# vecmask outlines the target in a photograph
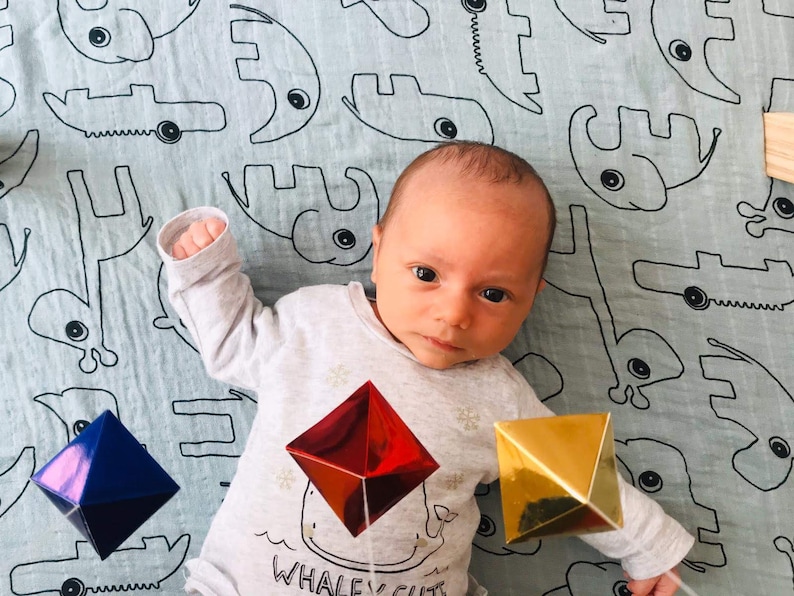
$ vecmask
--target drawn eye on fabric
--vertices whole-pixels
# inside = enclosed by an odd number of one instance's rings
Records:
[[[28,485],[30,477],[35,472],[36,462],[34,446],[25,446],[9,465],[8,458],[0,458],[0,522],[5,514],[21,497]]]
[[[713,16],[709,13],[720,4],[727,4],[731,0],[653,0],[651,7],[651,23],[655,40],[665,60],[691,89],[710,97],[734,104],[740,104],[740,96],[726,85],[715,75],[708,57],[709,42],[714,40],[729,41],[735,40],[733,21],[728,17]],[[686,18],[680,18],[685,13]]]
[[[193,341],[192,337],[174,308],[171,304],[168,298],[168,283],[167,278],[164,272],[164,264],[159,267],[157,283],[158,285],[158,300],[163,314],[157,317],[153,321],[154,327],[161,330],[173,330],[184,343],[197,353],[200,353]]]
[[[526,71],[524,66],[531,63],[528,43],[531,36],[530,20],[526,15],[511,12],[508,0],[461,0],[462,6],[470,16],[474,61],[478,72],[487,79],[499,94],[517,107],[538,114],[542,113],[542,107],[530,96],[539,94],[540,90],[536,73]],[[517,47],[518,51],[513,60],[506,59],[505,48]],[[514,44],[507,41],[514,38],[518,43]]]
[[[54,415],[64,427],[65,437],[62,446],[67,444],[79,435],[90,423],[106,410],[109,410],[119,419],[118,402],[114,394],[104,389],[77,387],[71,387],[60,393],[46,393],[35,396],[33,400],[42,405]],[[47,454],[47,459],[51,458],[55,453]]]
[[[349,185],[334,184],[329,191],[322,168],[297,165],[292,166],[290,180],[277,184],[273,165],[245,165],[243,176],[244,191],[242,195],[236,191],[227,172],[222,173],[233,196],[245,214],[261,228],[280,237],[291,240],[295,251],[304,259],[312,263],[345,266],[354,264],[365,258],[371,247],[369,233],[379,216],[379,200],[374,183],[367,173],[351,166],[345,170],[344,177],[355,185],[356,195],[348,193]]]
[[[668,115],[668,130],[661,134],[652,133],[649,111],[619,106],[618,111],[619,125],[617,146],[611,147],[600,146],[591,136],[590,123],[598,115],[593,105],[583,105],[572,114],[569,126],[569,141],[572,158],[578,174],[587,187],[608,204],[626,210],[657,211],[665,207],[669,191],[696,179],[707,167],[714,153],[721,130],[715,127],[706,153],[702,154],[700,133],[695,120],[681,114],[672,113]]]
[[[35,128],[27,132],[23,140],[12,154],[0,161],[0,200],[15,188],[21,185],[24,181],[38,155],[39,133]]]
[[[325,499],[309,481],[304,493],[301,523],[303,542],[313,552],[324,560],[349,570],[368,572],[372,566],[377,573],[400,573],[417,567],[444,545],[443,530],[446,524],[453,522],[457,515],[440,504],[429,504],[424,483],[406,495],[387,515],[399,515],[399,511],[424,511],[426,517],[420,527],[406,521],[402,526],[403,536],[386,536],[378,534],[379,525],[375,524],[365,531],[376,534],[373,538],[374,543],[387,540],[393,546],[389,553],[392,560],[382,560],[383,554],[376,553],[373,561],[367,541],[354,538],[330,508]],[[402,551],[396,548],[402,544]]]
[[[88,88],[67,90],[63,100],[48,91],[43,94],[44,101],[60,121],[67,126],[84,133],[87,138],[97,138],[109,136],[133,136],[154,134],[157,139],[166,144],[177,143],[185,132],[212,132],[222,130],[226,125],[225,111],[220,104],[213,102],[188,101],[182,102],[163,102],[155,100],[154,86],[132,84],[129,94],[110,96],[90,96]]]
[[[82,170],[68,171],[67,176],[75,202],[79,229],[84,285],[81,296],[61,287],[44,293],[35,300],[28,317],[28,327],[35,334],[81,351],[80,368],[85,374],[94,372],[100,362],[105,367],[116,366],[118,355],[105,346],[103,320],[101,270],[101,264],[131,252],[148,232],[153,220],[152,216],[144,219],[139,198],[127,166],[117,166],[114,171],[121,204],[121,212],[111,215],[97,215]]]
[[[190,17],[199,5],[199,0],[58,0],[58,14],[62,30],[69,41],[78,52],[89,59],[102,63],[139,62],[147,60],[154,54],[154,40],[171,33]]]
[[[748,202],[742,201],[737,204],[737,212],[747,220],[745,227],[748,234],[756,239],[762,237],[767,230],[776,230],[790,233],[794,233],[794,185],[778,179],[770,179],[770,189],[765,204],[759,209]]]
[[[190,542],[190,534],[182,534],[171,544],[164,535],[141,537],[141,546],[119,548],[102,562],[88,541],[75,541],[74,557],[62,559],[50,558],[15,565],[10,571],[11,592],[19,596],[53,592],[64,595],[80,596],[91,593],[117,592],[122,593],[137,593],[142,590],[159,590],[161,583],[179,570],[186,557]]]
[[[607,40],[602,36],[611,35],[628,35],[631,31],[629,15],[625,11],[625,0],[564,0],[554,0],[556,7],[567,21],[583,34],[598,43],[605,44]]]
[[[544,277],[548,283],[568,295],[588,299],[597,320],[604,345],[616,382],[608,391],[609,399],[618,404],[630,403],[633,407],[644,410],[650,408],[650,402],[644,390],[654,384],[680,377],[684,371],[683,363],[673,348],[661,335],[650,329],[632,328],[618,336],[615,324],[598,271],[593,253],[586,208],[580,205],[571,205],[569,209],[572,223],[573,248],[571,252],[552,251],[551,258],[558,262],[564,262],[565,266],[549,268]],[[556,279],[554,271],[570,271],[575,273],[564,278]],[[570,281],[575,279],[575,288]]]
[[[762,237],[767,230],[778,230],[784,232],[794,233],[794,185],[781,179],[770,178],[770,189],[765,204],[760,209],[755,207],[747,201],[742,201],[737,204],[737,210],[740,215],[747,220],[745,226],[748,234],[756,238]],[[789,112],[794,111],[794,79],[774,78],[772,82],[769,102],[766,112]],[[794,3],[790,3],[790,8],[794,13]]]
[[[723,546],[719,540],[720,528],[716,510],[701,504],[694,498],[691,479],[683,453],[672,445],[651,438],[636,438],[616,442],[616,455],[623,477],[636,488],[662,503],[666,511],[683,525],[697,540],[683,562],[688,567],[699,572],[706,572],[708,567],[723,567],[727,562]],[[681,496],[689,493],[691,500],[683,503]]]
[[[195,417],[210,417],[213,429],[217,431],[217,436],[225,435],[224,439],[215,438],[196,441],[179,442],[180,452],[183,457],[216,457],[237,458],[241,456],[252,425],[257,403],[254,398],[243,392],[233,389],[229,389],[230,398],[214,399],[176,400],[172,402],[172,409],[175,415]]]
[[[584,561],[577,561],[570,565],[566,572],[566,584],[546,592],[541,596],[632,596],[627,587],[627,581],[624,577],[622,569],[618,563],[607,562],[595,563]]]
[[[270,16],[258,10],[233,3],[230,8],[241,9],[260,18],[245,20],[235,20],[231,22],[231,42],[244,46],[253,46],[250,52],[254,56],[235,59],[240,81],[262,83],[270,92],[267,101],[256,100],[269,107],[269,111],[264,118],[264,122],[249,137],[252,144],[270,142],[286,137],[304,128],[313,117],[319,104],[321,92],[319,76],[314,61],[306,48],[292,32]]]
[[[427,10],[414,0],[341,0],[342,8],[349,8],[356,5],[364,5],[381,24],[393,34],[403,38],[411,38],[419,36],[429,27],[430,21]]]
[[[14,105],[16,97],[16,92],[14,86],[4,78],[0,77],[0,117],[6,114]],[[0,26],[0,52],[14,43],[13,38],[13,29],[11,25]],[[4,7],[0,6],[1,11]]]
[[[517,555],[530,556],[536,554],[542,548],[542,540],[535,539],[511,544],[506,544],[504,540],[505,533],[504,528],[504,517],[502,513],[501,495],[499,483],[495,482],[489,485],[481,484],[476,487],[475,494],[480,512],[480,523],[473,540],[473,547],[490,554],[500,556]]]
[[[710,406],[718,418],[731,421],[745,429],[754,438],[751,442],[734,453],[732,463],[734,470],[751,485],[762,491],[775,490],[787,481],[790,475],[794,458],[794,399],[789,391],[763,364],[737,349],[710,337],[708,344],[724,351],[729,355],[701,355],[700,362],[704,379],[724,382],[710,394]],[[756,413],[763,411],[779,412],[779,415],[760,418]]]
[[[24,228],[24,235],[23,246],[17,257],[17,255],[9,229],[5,224],[0,223],[0,293],[14,281],[21,271],[27,255],[28,241],[31,230],[28,228]]]
[[[756,268],[728,265],[724,265],[722,255],[696,251],[697,264],[693,267],[668,263],[638,260],[633,263],[633,272],[635,281],[639,287],[650,291],[681,296],[686,304],[694,310],[705,310],[712,304],[727,307],[760,310],[782,310],[794,301],[794,274],[788,261],[764,259],[765,268]]]
[[[342,102],[359,121],[376,131],[396,139],[434,143],[451,140],[470,140],[490,144],[495,141],[491,120],[485,110],[477,100],[427,93],[423,92],[417,79],[413,75],[397,74],[389,75],[388,82],[374,73],[357,73],[353,77],[350,97],[343,97]]]

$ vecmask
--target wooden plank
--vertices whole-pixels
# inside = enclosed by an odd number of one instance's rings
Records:
[[[769,177],[780,179],[790,183],[794,183],[794,113],[778,112],[768,112],[763,114],[764,138],[764,145],[766,173]]]

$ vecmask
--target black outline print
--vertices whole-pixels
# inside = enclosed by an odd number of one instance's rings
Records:
[[[230,439],[224,440],[215,438],[196,441],[179,441],[181,456],[194,458],[209,457],[226,457],[237,458],[241,456],[253,422],[257,401],[251,396],[238,390],[230,389],[231,398],[215,399],[176,400],[171,403],[174,415],[195,416],[210,416],[218,435],[230,435]]]
[[[763,12],[772,16],[794,18],[794,4],[792,4],[791,0],[762,0]]]
[[[694,310],[705,310],[712,304],[725,307],[771,311],[782,310],[794,301],[794,273],[788,261],[764,259],[765,268],[754,268],[723,264],[723,255],[696,250],[696,266],[689,266],[643,260],[633,261],[633,273],[636,284],[645,290],[681,296],[686,304]]]
[[[181,340],[194,351],[198,354],[199,350],[195,345],[190,333],[168,299],[168,281],[165,272],[164,264],[161,264],[158,273],[157,286],[158,284],[158,299],[163,315],[156,317],[153,321],[153,326],[158,329],[163,330],[167,330],[172,329]]]
[[[64,446],[75,438],[92,422],[105,411],[109,410],[119,419],[118,401],[114,394],[104,389],[81,387],[70,387],[60,393],[45,393],[34,396],[33,400],[51,411],[64,427],[66,437],[63,443]]]
[[[706,153],[701,150],[700,131],[694,119],[679,113],[669,113],[667,117],[668,127],[660,135],[651,130],[650,114],[647,110],[630,108],[622,105],[618,107],[618,144],[613,147],[601,147],[593,138],[589,129],[590,122],[599,115],[593,105],[584,105],[574,110],[569,123],[569,146],[573,163],[580,178],[594,194],[610,205],[625,210],[658,211],[666,206],[669,190],[677,188],[699,177],[709,164],[716,148],[721,129],[715,127]]]
[[[779,179],[770,178],[769,190],[766,201],[761,208],[757,208],[747,201],[740,201],[736,206],[738,214],[747,220],[745,227],[748,234],[755,238],[761,238],[767,230],[771,230],[790,233],[794,233],[794,185]]]
[[[352,79],[350,97],[342,96],[342,102],[361,123],[384,135],[401,140],[435,143],[450,140],[470,140],[493,144],[494,134],[492,122],[482,105],[476,100],[462,97],[448,96],[423,92],[415,76],[404,74],[390,74],[387,79],[374,73],[355,73]]]
[[[24,235],[23,246],[18,257],[17,257],[10,231],[5,223],[0,223],[0,293],[14,281],[21,271],[27,255],[28,241],[31,231],[29,228],[24,228]]]
[[[315,115],[321,96],[321,88],[319,76],[314,60],[305,46],[290,30],[267,14],[255,9],[232,3],[229,8],[244,10],[261,18],[230,21],[231,43],[243,46],[253,46],[252,57],[239,57],[235,59],[239,80],[246,82],[263,83],[270,91],[270,102],[261,102],[272,107],[262,124],[257,124],[257,129],[248,136],[252,144],[265,143],[278,140],[302,130]]]
[[[794,545],[790,539],[782,535],[775,537],[773,542],[775,549],[787,556],[792,572],[792,582],[794,582]]]
[[[625,10],[626,0],[589,0],[586,7],[582,6],[581,0],[554,0],[555,5],[564,18],[575,28],[589,38],[601,44],[605,44],[607,40],[602,36],[627,35],[631,33],[631,27],[629,15]]]
[[[502,511],[500,483],[497,481],[489,485],[479,484],[475,490],[475,494],[480,512],[480,522],[472,543],[475,548],[492,555],[501,556],[517,555],[522,556],[531,556],[537,554],[542,547],[542,539],[532,539],[511,544],[505,544],[504,517]]]
[[[698,502],[692,490],[692,481],[684,454],[676,446],[654,439],[642,437],[622,441],[616,440],[616,457],[622,468],[622,475],[635,487],[662,504],[666,512],[681,523],[697,540],[684,559],[683,564],[699,573],[707,572],[706,567],[724,567],[727,563],[723,544],[718,541],[720,528],[717,511]],[[685,502],[681,497],[687,491],[692,501]]]
[[[73,47],[86,58],[102,63],[139,62],[146,61],[153,55],[155,46],[154,41],[173,32],[193,14],[201,0],[167,0],[167,2],[145,3],[132,0],[58,0],[58,15],[62,31]],[[142,8],[148,8],[142,13]]]
[[[699,356],[704,380],[722,381],[719,390],[715,389],[710,394],[710,405],[717,418],[730,421],[744,428],[754,438],[750,443],[734,452],[731,462],[734,470],[749,484],[762,491],[766,492],[777,489],[789,479],[794,461],[794,399],[789,391],[764,365],[736,348],[723,343],[713,338],[708,338],[708,344],[729,354]],[[757,416],[757,412],[778,412],[761,420]]]
[[[543,110],[540,104],[529,96],[539,94],[540,90],[536,73],[527,70],[526,65],[529,61],[529,41],[531,37],[530,19],[527,15],[510,12],[509,0],[499,0],[498,4],[493,3],[489,6],[485,0],[461,0],[464,9],[470,14],[473,54],[478,73],[484,76],[499,94],[514,105],[535,114],[542,114]],[[505,50],[513,47],[517,50],[516,60],[512,63],[505,60]],[[506,40],[515,39],[514,45]],[[519,86],[525,87],[519,90]]]
[[[177,143],[185,132],[216,132],[224,129],[227,123],[224,107],[216,102],[187,101],[181,102],[163,102],[156,99],[153,85],[130,84],[130,94],[107,96],[91,96],[88,88],[68,89],[63,100],[49,92],[42,93],[44,100],[57,119],[67,126],[81,132],[88,138],[98,138],[112,136],[147,136],[154,134],[157,139],[166,144]]]
[[[660,382],[678,378],[684,373],[684,365],[674,349],[664,338],[653,330],[642,328],[632,328],[618,336],[615,323],[597,267],[593,253],[586,207],[572,204],[569,209],[572,226],[572,250],[568,252],[553,251],[550,258],[565,265],[548,269],[544,277],[548,283],[568,295],[587,299],[596,317],[603,342],[616,382],[608,391],[609,397],[614,403],[623,404],[630,402],[633,407],[642,410],[650,408],[650,403],[642,389]],[[554,271],[576,271],[577,275],[557,280],[552,279]]]
[[[227,171],[222,174],[232,195],[245,214],[262,229],[292,242],[295,252],[310,263],[348,266],[359,262],[367,256],[371,248],[370,231],[379,218],[379,199],[375,185],[370,176],[363,170],[353,167],[345,168],[344,177],[356,186],[355,200],[339,185],[332,185],[334,192],[330,192],[322,168],[292,164],[290,175],[280,182],[276,180],[276,173],[272,164],[247,164],[243,170],[243,195],[237,192]],[[281,219],[277,222],[267,220],[277,214]]]
[[[78,364],[84,373],[94,373],[99,363],[107,367],[115,366],[118,359],[117,354],[105,347],[102,301],[101,264],[131,252],[150,230],[153,220],[151,216],[144,219],[140,202],[128,166],[116,166],[114,172],[121,204],[121,212],[110,215],[97,215],[82,169],[67,172],[76,208],[82,257],[83,280],[82,297],[66,289],[58,288],[49,291],[36,298],[28,317],[28,326],[34,334],[79,350],[83,354]]]
[[[564,386],[564,380],[561,372],[549,359],[542,355],[532,352],[528,352],[511,363],[526,379],[531,380],[532,387],[540,401],[544,402],[562,393]]]
[[[0,76],[0,117],[4,116],[15,104],[16,94],[15,86],[5,79]],[[0,52],[6,48],[14,45],[13,29],[12,25],[0,26]],[[0,11],[7,7],[0,6]]]
[[[0,520],[13,505],[18,502],[28,485],[31,476],[35,471],[36,465],[35,450],[33,446],[25,446],[9,467],[2,467],[6,464],[0,465]]]
[[[359,541],[353,546],[355,539],[337,518],[330,519],[331,527],[318,525],[311,514],[315,506],[327,511],[328,505],[324,498],[309,480],[304,493],[301,517],[302,539],[307,548],[321,558],[344,569],[366,573],[371,569],[380,574],[400,573],[415,569],[441,548],[445,541],[443,531],[446,524],[454,522],[458,514],[437,503],[429,505],[425,482],[405,495],[397,505],[404,506],[407,500],[422,500],[426,515],[423,527],[405,527],[403,536],[395,537],[395,542],[402,547],[403,553],[394,551],[389,553],[396,560],[379,562],[378,553],[375,553],[376,560],[372,560],[367,548]],[[408,536],[414,537],[415,542],[409,541]],[[420,506],[412,505],[416,510],[420,510]],[[368,528],[367,532],[373,532],[373,527]],[[352,559],[356,555],[360,556],[359,560]]]
[[[413,38],[419,36],[427,30],[430,24],[430,20],[427,10],[414,0],[341,0],[342,8],[346,9],[352,6],[360,4],[367,8],[382,25],[394,35],[403,38]]]
[[[75,541],[74,557],[68,558],[39,560],[15,565],[10,572],[11,591],[14,595],[25,596],[47,592],[56,592],[63,595],[82,595],[90,593],[120,592],[124,593],[160,589],[161,584],[179,570],[185,560],[190,543],[190,534],[181,534],[172,545],[164,535],[141,537],[142,547],[119,548],[102,562],[88,541]],[[63,578],[60,585],[49,583],[58,577]]]
[[[784,232],[794,233],[794,185],[781,179],[770,178],[770,189],[763,207],[757,208],[747,201],[740,201],[736,207],[739,215],[748,220],[745,225],[747,233],[754,238],[761,238],[767,230],[776,230]],[[794,79],[773,78],[767,112],[789,112],[794,111]],[[793,11],[794,3],[790,3]]]
[[[689,0],[652,0],[651,11],[651,24],[657,45],[666,62],[671,66],[688,87],[704,95],[733,104],[741,104],[741,98],[737,93],[727,86],[715,75],[708,58],[708,45],[710,41],[717,40],[727,42],[735,40],[733,20],[729,17],[713,16],[709,12],[719,4],[728,4],[730,0],[693,1]],[[702,8],[702,12],[698,12],[698,7]]]
[[[38,155],[39,139],[39,132],[36,128],[27,131],[26,135],[20,144],[11,155],[0,161],[0,200],[15,188],[21,185],[24,181],[32,167]]]
[[[566,584],[546,592],[541,596],[590,596],[594,595],[605,596],[619,596],[630,595],[627,586],[628,581],[624,577],[622,568],[619,563],[609,562],[603,562],[595,563],[587,561],[574,561],[566,571]]]

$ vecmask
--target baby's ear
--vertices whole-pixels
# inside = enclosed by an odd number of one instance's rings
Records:
[[[545,280],[546,279],[541,278],[538,285],[536,292],[536,295],[540,293],[546,286],[547,284]]]
[[[372,241],[373,253],[371,273],[370,278],[373,283],[376,283],[377,269],[377,264],[380,244],[383,231],[381,224],[376,224],[372,229]]]

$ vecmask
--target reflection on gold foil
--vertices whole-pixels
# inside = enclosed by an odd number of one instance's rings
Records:
[[[622,513],[618,486],[613,433],[610,413],[560,416],[545,418],[499,422],[495,424],[503,513],[507,543],[545,536],[593,533],[622,527]]]

